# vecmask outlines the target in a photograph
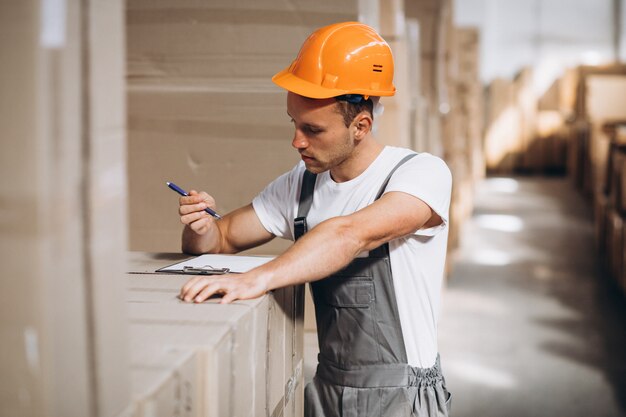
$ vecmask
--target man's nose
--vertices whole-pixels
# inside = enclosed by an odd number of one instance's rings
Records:
[[[292,141],[292,146],[297,149],[304,149],[308,147],[308,142],[303,134],[296,129],[293,140]]]

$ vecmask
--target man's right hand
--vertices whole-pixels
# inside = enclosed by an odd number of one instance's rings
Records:
[[[205,253],[224,253],[231,254],[263,244],[275,237],[265,229],[258,218],[251,204],[245,206],[226,214],[218,221],[204,210],[207,207],[215,209],[215,200],[205,192],[198,192],[191,190],[188,196],[179,198],[180,208],[179,206],[180,221],[185,225],[182,236],[182,252],[197,255]]]
[[[205,235],[215,224],[215,219],[203,209],[208,207],[214,210],[216,205],[213,197],[203,191],[199,193],[194,190],[190,190],[187,196],[183,196],[179,198],[179,207],[180,221],[198,235]]]

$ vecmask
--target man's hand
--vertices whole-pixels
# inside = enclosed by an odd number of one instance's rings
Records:
[[[180,221],[198,235],[205,235],[215,223],[215,219],[203,210],[208,207],[215,210],[215,200],[205,192],[201,192],[199,193],[192,189],[187,196],[180,197],[179,202],[180,208],[179,206]]]
[[[252,271],[244,274],[232,274],[212,276],[199,276],[192,278],[181,288],[180,299],[186,302],[190,302],[201,303],[217,293],[223,295],[220,304],[226,304],[238,299],[250,299],[259,297],[268,292],[268,282],[260,276]]]

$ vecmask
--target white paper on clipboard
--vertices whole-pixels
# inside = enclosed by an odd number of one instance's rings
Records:
[[[243,273],[262,265],[275,258],[271,256],[245,256],[231,255],[205,254],[171,265],[159,269],[154,272],[177,273],[200,274],[205,274],[210,275],[224,273]]]

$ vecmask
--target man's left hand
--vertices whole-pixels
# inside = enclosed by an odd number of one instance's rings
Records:
[[[226,304],[238,299],[250,299],[259,297],[268,292],[268,284],[263,278],[256,274],[250,272],[243,274],[230,274],[214,276],[197,276],[192,278],[181,288],[180,299],[186,302],[192,302],[199,303],[203,302],[212,296],[218,294],[222,294],[221,304]]]

